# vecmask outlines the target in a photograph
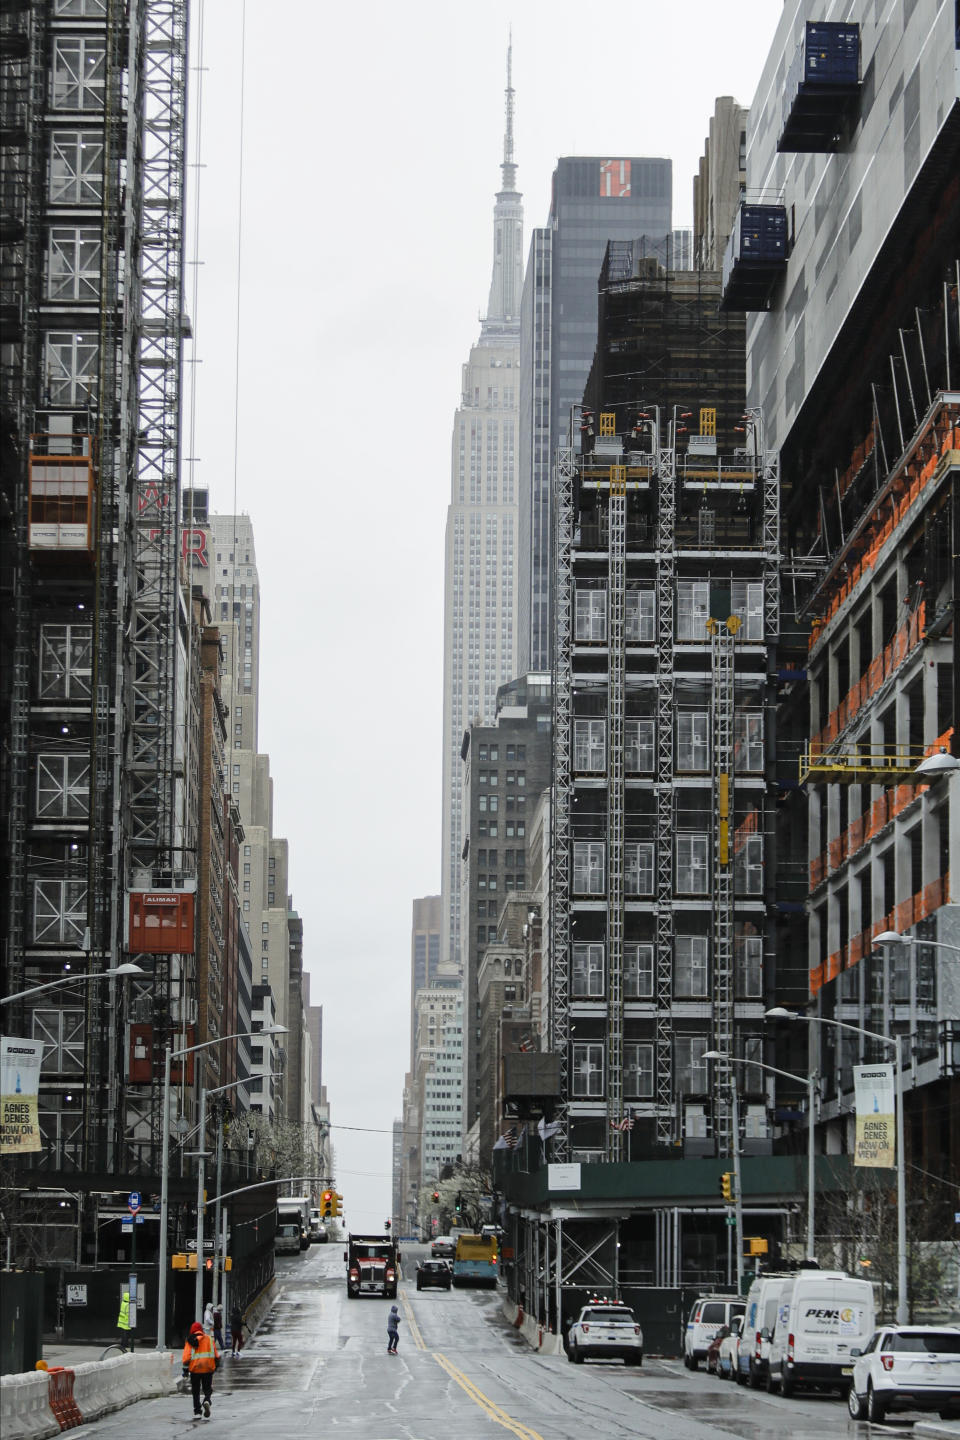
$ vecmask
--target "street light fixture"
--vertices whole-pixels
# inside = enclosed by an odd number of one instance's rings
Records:
[[[808,1015],[790,1011],[783,1007],[775,1007],[765,1012],[765,1019],[801,1020],[811,1024],[826,1025],[875,1040],[893,1049],[895,1075],[897,1206],[897,1255],[898,1263],[897,1310],[896,1319],[898,1324],[908,1324],[906,1225],[904,1119],[903,1069],[899,1037],[883,1035],[846,1022],[826,1017]]]
[[[814,1174],[815,1156],[814,1133],[816,1073],[811,1071],[805,1079],[793,1073],[751,1058],[740,1058],[727,1056],[718,1051],[709,1051],[701,1058],[725,1061],[725,1063],[750,1065],[799,1083],[806,1083],[808,1090],[808,1153],[807,1157],[808,1173],[808,1206],[806,1252],[807,1259],[815,1260],[815,1183]]]
[[[883,945],[897,943],[916,945],[930,946],[934,948],[947,950],[960,957],[960,947],[943,942],[931,940],[909,934],[889,930],[881,933],[875,937],[873,943]]]
[[[190,1046],[173,1050],[169,1039],[165,1048],[162,1123],[160,1230],[158,1288],[157,1349],[163,1351],[166,1347],[165,1323],[166,1315],[168,1184],[168,1168],[170,1125],[169,1102],[171,1063],[173,1059],[237,1039],[251,1039],[257,1036],[274,1036],[288,1033],[288,1026],[270,1025],[256,1031],[246,1031],[218,1037]],[[198,1224],[199,1249],[197,1259],[198,1271],[202,1265],[202,1202]],[[205,1101],[206,1091],[201,1089],[201,1119],[205,1121]],[[203,1146],[204,1138],[201,1130],[199,1145]]]
[[[952,755],[944,750],[940,751],[926,757],[916,766],[914,773],[926,779],[931,780],[960,771],[960,758]]]
[[[132,962],[126,962],[103,970],[66,974],[52,981],[17,992],[0,998],[0,1006],[70,984],[89,983],[99,979],[149,974],[144,969]]]

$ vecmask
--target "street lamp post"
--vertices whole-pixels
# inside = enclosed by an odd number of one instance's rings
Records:
[[[257,1035],[268,1036],[288,1033],[286,1026],[270,1025],[259,1031],[238,1032],[174,1050],[169,1039],[165,1047],[162,1126],[160,1229],[158,1289],[157,1350],[166,1349],[166,1302],[168,1238],[168,1169],[170,1128],[169,1097],[172,1060],[220,1044],[239,1039],[250,1039]],[[205,1138],[201,1132],[199,1143],[202,1150]],[[202,1254],[198,1254],[198,1270],[202,1263]],[[204,1090],[201,1101],[202,1108],[205,1112]],[[202,1218],[198,1227],[202,1235]]]
[[[807,1196],[808,1204],[806,1257],[812,1261],[815,1257],[815,1189],[814,1168],[815,1164],[814,1117],[816,1074],[811,1071],[804,1082],[804,1078],[774,1066],[753,1059],[726,1056],[716,1050],[705,1053],[702,1058],[720,1060],[733,1064],[750,1065],[799,1083],[806,1083],[808,1090],[808,1113]]]
[[[900,1038],[880,1034],[849,1023],[822,1016],[812,1016],[789,1011],[781,1006],[765,1011],[765,1018],[799,1020],[818,1025],[827,1025],[875,1040],[893,1049],[895,1073],[897,1188],[897,1245],[898,1271],[897,1324],[909,1324],[909,1309],[907,1295],[906,1207],[905,1194],[904,1111],[903,1070]]]
[[[87,983],[106,978],[142,975],[149,973],[133,962],[125,962],[121,964],[101,970],[66,974],[52,981],[17,992],[0,998],[0,1007],[53,989],[69,985]]]

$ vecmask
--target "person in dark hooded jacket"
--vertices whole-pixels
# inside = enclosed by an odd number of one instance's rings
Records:
[[[388,1345],[387,1354],[396,1354],[399,1337],[399,1328],[400,1316],[398,1307],[395,1303],[391,1308],[387,1322]]]

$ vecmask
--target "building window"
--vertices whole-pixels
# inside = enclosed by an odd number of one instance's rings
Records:
[[[575,640],[585,642],[603,642],[607,639],[606,589],[592,589],[578,588],[575,593]]]
[[[676,836],[677,852],[677,890],[682,895],[707,895],[709,887],[708,863],[709,853],[709,836],[703,833],[680,833]]]
[[[55,110],[88,111],[102,110],[105,90],[106,48],[103,40],[76,36],[59,36],[54,39],[52,74],[52,105]]]
[[[652,718],[624,720],[624,768],[627,773],[651,774],[654,770],[654,758],[655,724]]]
[[[704,1052],[709,1048],[709,1039],[704,1036],[676,1036],[674,1043],[675,1075],[675,1085],[678,1092],[688,1095],[695,1094],[706,1094],[708,1090],[707,1063],[703,1059]]]
[[[628,1099],[646,1099],[653,1097],[653,1066],[654,1046],[650,1043],[624,1042],[624,1097]]]
[[[572,946],[572,992],[575,997],[598,997],[604,994],[605,982],[604,948],[603,943],[579,943]]]
[[[677,598],[676,637],[678,641],[698,642],[706,643],[709,639],[706,624],[709,617],[709,581],[679,581],[677,585]]]
[[[654,842],[624,842],[624,891],[627,896],[651,896],[654,892]]]
[[[763,608],[763,582],[750,582],[733,580],[731,584],[731,609],[742,621],[738,638],[747,641],[762,641],[764,637]]]
[[[654,986],[654,948],[652,943],[641,943],[627,942],[623,948],[623,991],[625,999],[641,999],[652,998]]]
[[[579,718],[574,720],[574,768],[579,773],[591,773],[605,771],[606,757],[605,735],[606,725],[604,719],[583,719]]]
[[[87,818],[89,812],[89,791],[90,769],[89,755],[40,754],[36,758],[36,820],[62,820]]]
[[[103,144],[94,135],[78,130],[57,130],[52,133],[48,187],[49,200],[53,204],[97,204],[102,197],[103,183]]]
[[[744,999],[762,998],[763,990],[763,941],[761,936],[740,936],[735,947],[736,987],[737,998]],[[843,972],[847,974],[854,972]]]
[[[246,861],[243,865],[243,875],[251,875],[251,864]]]
[[[677,768],[679,772],[703,773],[709,769],[709,717],[707,712],[680,711],[677,716]]]
[[[603,895],[605,891],[605,847],[603,842],[574,841],[573,892],[579,895]]]
[[[627,642],[651,643],[655,637],[655,591],[649,589],[629,590],[625,592],[624,637]]]
[[[100,280],[101,233],[99,227],[52,225],[49,232],[47,258],[47,298],[53,301],[69,300],[93,303],[98,299]]]
[[[734,872],[735,893],[742,896],[762,896],[764,871],[763,860],[763,835],[750,834],[735,839]]]
[[[708,942],[706,936],[679,936],[674,937],[674,995],[679,998],[705,998],[708,994]]]
[[[251,881],[245,880],[243,883],[243,891],[247,893],[251,892]]]
[[[92,626],[88,624],[76,625],[42,625],[40,635],[38,700],[85,700],[91,698]]]
[[[763,720],[763,712],[759,708],[750,710],[734,710],[734,760],[735,770],[741,773],[762,773],[764,765]]]
[[[579,1098],[602,1096],[604,1077],[603,1045],[598,1043],[575,1043],[572,1047],[572,1095]]]
[[[56,332],[47,332],[45,339],[44,382],[44,403],[60,406],[84,406],[95,398],[98,388],[99,338],[95,332]]]

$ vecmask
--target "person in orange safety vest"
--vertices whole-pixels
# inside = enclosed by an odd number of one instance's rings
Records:
[[[182,1374],[190,1379],[194,1410],[194,1419],[209,1418],[211,1411],[213,1375],[218,1367],[220,1359],[220,1351],[213,1336],[206,1334],[200,1322],[194,1322],[190,1328],[182,1356]],[[203,1400],[201,1408],[201,1388],[203,1393]]]

